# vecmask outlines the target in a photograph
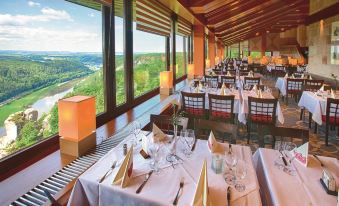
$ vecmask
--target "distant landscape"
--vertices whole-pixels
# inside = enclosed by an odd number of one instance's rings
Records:
[[[16,139],[8,144],[5,135],[0,133],[0,157],[3,157],[20,149],[29,146],[42,139],[58,133],[58,112],[56,104],[58,99],[76,95],[88,95],[96,97],[96,110],[98,114],[104,111],[104,94],[102,64],[102,57],[100,53],[81,53],[59,52],[40,52],[18,51],[0,51],[0,130],[4,133],[4,121],[13,113],[12,118],[16,123],[19,131]],[[139,96],[159,86],[159,72],[165,70],[166,66],[166,59],[164,53],[138,53],[134,55],[134,82],[135,96]],[[116,76],[117,88],[116,92],[117,104],[125,103],[124,76],[123,55],[115,55],[116,69]],[[20,112],[30,108],[40,111],[38,119],[35,121],[24,119]],[[177,59],[178,67],[181,68],[183,63],[182,54],[179,53]],[[178,70],[183,74],[183,69]],[[50,108],[41,108],[46,106]]]

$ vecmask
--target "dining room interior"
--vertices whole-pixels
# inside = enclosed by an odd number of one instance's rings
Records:
[[[47,0],[2,0],[0,6],[0,205],[23,206],[50,205],[54,206],[107,205],[225,205],[229,206],[258,205],[317,205],[332,206],[339,204],[339,0]]]

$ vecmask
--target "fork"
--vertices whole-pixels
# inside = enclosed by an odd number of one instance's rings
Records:
[[[107,176],[110,171],[111,171],[116,167],[117,161],[114,161],[112,165],[108,171],[106,172],[104,176],[102,176],[102,177],[99,181],[99,183],[102,183]]]
[[[181,178],[178,191],[177,192],[176,196],[173,202],[173,205],[177,205],[177,204],[179,197],[179,192],[183,189],[184,183],[184,178]]]

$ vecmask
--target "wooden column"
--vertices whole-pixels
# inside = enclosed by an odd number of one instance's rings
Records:
[[[124,11],[124,38],[125,36],[124,43],[124,47],[125,53],[124,57],[125,73],[125,87],[127,104],[132,104],[134,97],[134,88],[133,67],[133,16],[132,8],[133,10],[132,0],[125,0],[123,9]]]
[[[216,55],[215,51],[216,47],[215,36],[212,32],[209,32],[208,39],[208,57],[210,61],[210,66],[213,67],[214,67],[215,63],[215,59]]]
[[[195,75],[204,75],[205,73],[205,56],[204,52],[205,52],[204,46],[205,42],[204,40],[205,34],[205,30],[203,25],[195,25],[193,26],[194,32],[194,38],[193,36],[194,47],[193,58]]]
[[[173,87],[175,90],[176,80],[176,31],[177,17],[174,13],[171,18],[172,19],[171,30],[171,46],[172,50],[171,57],[172,62],[171,63],[171,69],[173,72]]]
[[[265,56],[266,46],[266,34],[264,31],[261,37],[262,38],[261,45],[261,55],[262,57]]]

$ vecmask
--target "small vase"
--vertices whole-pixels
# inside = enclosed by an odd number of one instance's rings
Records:
[[[178,126],[176,125],[174,125],[174,133],[172,141],[171,153],[172,155],[176,155],[176,146],[178,138],[177,134],[177,130]]]

